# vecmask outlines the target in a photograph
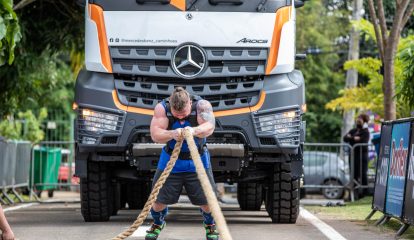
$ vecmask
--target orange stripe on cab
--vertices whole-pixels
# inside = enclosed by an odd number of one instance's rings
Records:
[[[248,113],[252,111],[258,111],[262,106],[265,100],[266,94],[263,90],[258,101],[258,102],[255,106],[229,110],[226,110],[214,112],[215,117],[220,117],[239,114]],[[147,115],[154,115],[154,110],[126,106],[121,103],[118,98],[117,93],[114,89],[112,93],[113,100],[115,105],[118,109],[130,112]]]
[[[112,67],[107,39],[105,25],[104,19],[103,10],[100,6],[93,4],[89,4],[89,13],[91,20],[92,20],[96,23],[98,34],[99,45],[100,47],[101,61],[105,68],[106,68],[107,72],[112,73]]]
[[[266,94],[264,91],[262,91],[258,102],[255,106],[251,107],[240,108],[238,109],[226,110],[214,112],[215,117],[221,117],[225,116],[241,114],[259,110],[262,106],[265,100]]]
[[[281,37],[282,28],[284,24],[290,20],[291,12],[292,8],[291,6],[287,6],[287,7],[280,8],[276,13],[276,17],[274,30],[269,55],[267,61],[266,71],[266,75],[268,75],[277,64],[277,61],[280,43]],[[292,41],[294,41],[293,38]]]
[[[174,6],[182,11],[186,11],[186,0],[171,0],[170,3],[170,4]]]
[[[140,108],[127,106],[123,105],[119,100],[117,94],[115,90],[113,90],[112,93],[113,100],[115,105],[118,109],[123,110],[129,112],[130,112],[147,115],[154,115],[154,110]]]

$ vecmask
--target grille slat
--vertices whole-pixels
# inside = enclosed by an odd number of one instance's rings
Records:
[[[190,94],[198,95],[211,102],[214,111],[247,107],[257,104],[263,84],[264,82],[260,80],[250,82],[228,83],[221,83],[219,84],[213,83],[202,85],[197,84],[193,85],[184,85]],[[120,102],[125,105],[149,109],[153,109],[158,102],[169,96],[174,86],[173,84],[168,84],[150,83],[150,82],[125,85],[125,82],[129,82],[131,81],[115,80],[115,86],[118,92]]]
[[[208,77],[242,76],[261,75],[265,74],[265,66],[268,54],[267,48],[205,48],[208,64],[207,69],[197,77],[203,78]],[[144,47],[110,47],[110,51],[113,64],[113,72],[123,74],[132,74],[145,76],[168,77],[177,77],[170,64],[175,47],[164,48]]]
[[[192,94],[203,96],[222,95],[228,97],[232,94],[253,93],[250,95],[259,95],[258,93],[263,87],[263,81],[252,81],[247,84],[245,82],[239,83],[235,83],[207,84],[200,86],[199,84],[191,85],[186,85],[186,89]],[[141,93],[158,93],[164,95],[169,96],[174,88],[174,85],[161,84],[157,83],[150,83],[130,85],[126,86],[124,82],[128,82],[130,81],[119,80],[115,80],[115,88],[120,91],[129,91]]]
[[[112,58],[114,59],[135,60],[139,59],[158,60],[170,60],[174,49],[170,48],[151,48],[143,47],[145,48],[139,47],[110,47],[110,53]]]

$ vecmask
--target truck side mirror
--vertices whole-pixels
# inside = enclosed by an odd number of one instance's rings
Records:
[[[294,1],[295,8],[299,8],[303,7],[306,1],[309,1],[307,0],[295,0],[295,3]]]
[[[305,53],[301,53],[303,54],[296,54],[295,56],[295,60],[306,60],[307,56],[307,54]]]

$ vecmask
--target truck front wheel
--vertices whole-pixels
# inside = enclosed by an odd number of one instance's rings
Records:
[[[139,181],[141,182],[132,182],[127,185],[127,201],[129,208],[133,210],[138,209],[142,209],[147,201],[151,191],[151,186],[149,182],[143,182]]]
[[[269,183],[266,190],[265,204],[267,212],[271,218],[273,223],[296,223],[299,212],[299,179],[292,176],[292,171],[290,163],[278,163],[273,166],[272,170],[269,174]]]
[[[113,213],[112,208],[113,203],[111,193],[111,183],[106,164],[98,162],[88,161],[87,170],[87,178],[81,178],[80,186],[81,192],[81,212],[85,222],[99,222],[108,221],[110,217]]]
[[[258,183],[238,183],[237,190],[237,197],[241,210],[248,211],[259,211],[261,207],[262,203],[262,184]]]

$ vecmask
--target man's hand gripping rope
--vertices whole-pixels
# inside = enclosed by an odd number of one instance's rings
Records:
[[[224,240],[233,240],[230,234],[225,220],[211,185],[209,181],[193,138],[193,129],[186,128],[182,133],[189,147],[192,158],[196,168],[197,174],[211,210],[217,226],[220,236]],[[183,142],[182,136],[176,143],[169,162],[158,180],[154,186],[150,195],[140,214],[134,222],[129,228],[112,239],[113,240],[120,240],[125,239],[133,234],[142,224],[147,217],[153,205],[156,200],[160,190],[171,172],[178,158]]]

